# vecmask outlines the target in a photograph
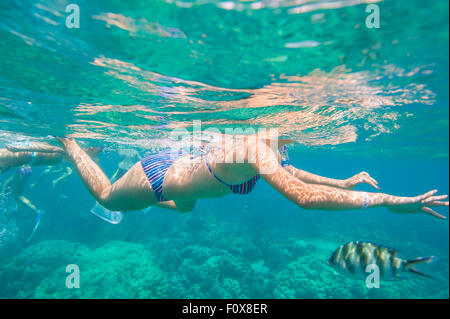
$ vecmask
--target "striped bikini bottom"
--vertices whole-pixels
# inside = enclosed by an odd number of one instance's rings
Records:
[[[162,152],[157,154],[148,156],[142,159],[141,162],[142,167],[151,185],[154,192],[156,198],[158,202],[163,202],[167,200],[162,193],[162,186],[164,179],[166,173],[170,166],[174,163],[177,158],[173,158],[170,153],[166,152]]]
[[[174,154],[166,151],[153,155],[148,156],[142,159],[141,162],[142,167],[150,183],[155,194],[155,196],[158,202],[168,201],[163,194],[162,184],[167,171],[176,160],[184,156],[187,156],[191,153],[177,153],[174,157]],[[244,195],[250,193],[256,185],[256,183],[260,178],[259,174],[242,183],[233,185],[227,183],[215,175],[206,159],[205,152],[201,151],[205,158],[207,166],[212,176],[230,189],[232,193]],[[191,154],[191,159],[195,158]]]

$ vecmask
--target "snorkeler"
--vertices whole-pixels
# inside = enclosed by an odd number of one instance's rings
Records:
[[[59,176],[52,181],[52,185],[54,189],[55,188],[57,184],[63,181],[73,173],[73,170],[68,166],[61,167],[59,166],[48,166],[41,174],[34,183],[30,185],[30,188],[34,188],[38,183],[42,181],[43,178],[50,174],[58,174]]]
[[[23,190],[28,179],[33,174],[31,166],[35,166],[48,165],[49,167],[39,176],[37,181],[31,185],[31,188],[35,187],[38,182],[47,174],[55,171],[54,166],[61,163],[65,155],[63,149],[42,143],[26,143],[28,144],[6,145],[6,149],[0,149],[0,174],[13,167],[17,167],[15,173],[3,184],[3,194],[7,194],[10,189],[16,201],[33,211],[37,214],[35,225],[32,232],[27,241],[31,239],[38,227],[44,211],[39,209],[27,198],[23,194]],[[64,173],[61,176],[53,181],[53,186],[69,176],[73,172],[69,166],[62,169],[58,168],[56,170]],[[98,147],[85,148],[86,153],[95,158],[103,150]]]
[[[39,184],[45,177],[53,175],[57,176],[53,178],[52,183],[52,187],[55,188],[59,184],[65,180],[71,175],[73,174],[73,171],[71,167],[66,165],[53,165],[46,167],[46,168],[37,178],[30,186],[31,189],[35,188],[37,184]],[[60,193],[60,197],[63,198],[67,198],[68,196],[62,193]]]
[[[43,210],[39,209],[27,198],[23,194],[25,184],[28,179],[32,174],[32,170],[30,166],[26,165],[17,168],[13,175],[8,178],[4,184],[2,190],[2,194],[6,194],[11,192],[15,200],[23,205],[23,206],[36,213],[36,219],[34,227],[32,232],[26,241],[30,241],[33,236],[39,225],[42,215],[44,212]]]
[[[304,209],[342,210],[380,207],[385,207],[396,213],[425,213],[438,218],[447,218],[433,211],[431,207],[448,206],[448,202],[443,201],[448,195],[435,196],[437,189],[415,197],[402,197],[379,193],[374,193],[349,190],[359,183],[367,183],[375,187],[377,183],[368,173],[360,173],[349,179],[342,181],[319,176],[294,168],[280,150],[293,141],[273,139],[258,135],[222,135],[222,141],[212,146],[203,144],[198,150],[198,154],[182,154],[178,151],[177,156],[164,152],[146,157],[136,164],[118,180],[112,184],[101,169],[77,143],[73,138],[57,138],[62,146],[67,157],[71,161],[86,187],[100,204],[111,211],[128,211],[139,210],[153,205],[185,212],[193,210],[197,199],[220,197],[229,194],[249,194],[261,177],[275,189],[291,201]]]

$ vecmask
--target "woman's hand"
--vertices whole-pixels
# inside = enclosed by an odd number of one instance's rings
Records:
[[[344,186],[343,188],[352,190],[356,185],[365,183],[368,184],[377,189],[381,189],[378,186],[378,182],[374,179],[366,172],[361,172],[345,180],[344,181]]]
[[[437,213],[429,207],[434,207],[449,206],[449,202],[441,201],[447,198],[447,195],[434,196],[437,192],[437,190],[433,190],[421,195],[414,197],[404,197],[388,196],[385,201],[386,207],[393,212],[398,213],[423,213],[428,214],[434,217],[442,219],[446,219],[446,217]]]

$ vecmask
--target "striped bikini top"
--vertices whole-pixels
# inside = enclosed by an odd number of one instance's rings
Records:
[[[231,193],[243,195],[248,194],[253,190],[256,185],[257,182],[260,178],[259,174],[246,181],[240,184],[238,184],[232,185],[227,183],[217,176],[215,174],[211,168],[205,156],[205,161],[209,171],[213,177],[226,186],[233,192]]]
[[[240,184],[232,185],[227,183],[217,176],[215,174],[211,168],[205,155],[205,161],[209,171],[213,177],[226,186],[235,194],[249,194],[253,190],[256,185],[257,181],[260,179],[260,175],[257,175],[246,181]],[[282,157],[281,166],[284,167],[291,165],[286,144],[280,150],[280,152]],[[206,154],[204,146],[199,149]]]

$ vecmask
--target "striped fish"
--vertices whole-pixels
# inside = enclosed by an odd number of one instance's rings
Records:
[[[339,271],[358,277],[367,276],[370,271],[366,273],[366,266],[373,264],[378,266],[380,278],[397,277],[403,272],[411,272],[428,278],[432,277],[417,270],[414,265],[421,263],[429,263],[435,258],[434,256],[426,257],[419,257],[415,259],[408,260],[397,257],[397,252],[390,248],[377,245],[367,242],[352,241],[341,246],[335,250],[326,263]]]

